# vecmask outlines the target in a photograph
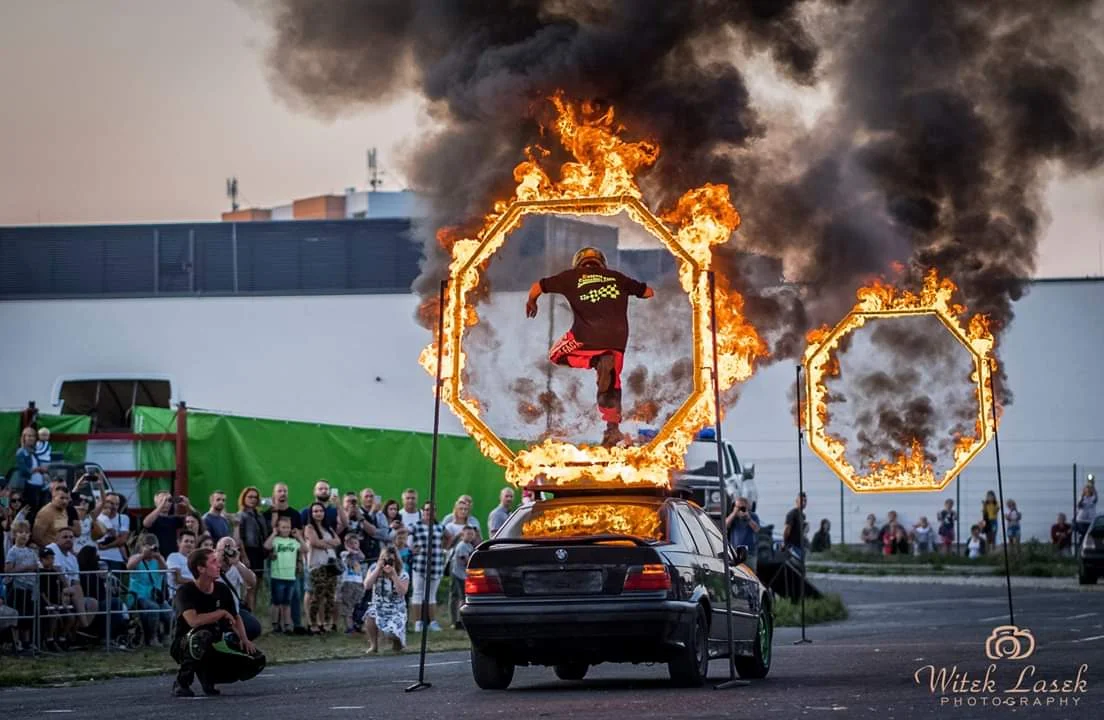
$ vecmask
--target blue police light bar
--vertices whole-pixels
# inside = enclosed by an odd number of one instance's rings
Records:
[[[695,437],[695,440],[706,441],[716,441],[716,433],[715,428],[709,427],[699,431]],[[638,437],[646,439],[651,439],[657,436],[658,430],[651,428],[642,428],[638,430]]]

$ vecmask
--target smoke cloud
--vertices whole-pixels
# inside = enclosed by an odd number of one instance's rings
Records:
[[[722,270],[746,296],[749,319],[766,333],[775,359],[800,356],[807,328],[837,321],[853,302],[855,288],[902,262],[905,282],[917,285],[925,269],[933,266],[956,282],[970,311],[988,313],[999,336],[1035,267],[1038,237],[1046,221],[1041,191],[1053,173],[1091,173],[1104,162],[1104,133],[1092,114],[1103,98],[1092,68],[1101,68],[1104,13],[1093,0],[970,2],[959,0],[880,2],[871,0],[385,0],[249,0],[260,7],[276,32],[269,56],[274,84],[285,97],[321,113],[345,112],[414,89],[428,101],[439,128],[416,145],[406,159],[406,176],[433,204],[423,230],[426,263],[414,290],[433,295],[444,272],[444,253],[432,236],[438,227],[476,223],[513,186],[512,171],[527,145],[540,141],[542,99],[561,89],[570,97],[612,104],[632,136],[653,138],[663,150],[643,184],[654,208],[705,182],[727,183],[744,221],[735,243],[717,253]],[[751,94],[744,68],[764,62],[782,85],[829,92],[834,100],[811,127],[769,110]],[[871,438],[897,437],[901,425],[926,428],[931,424],[921,388],[902,412],[875,412],[865,429]],[[749,251],[783,262],[790,286],[757,276],[749,264]],[[657,374],[626,368],[629,385],[657,396],[666,392]],[[916,362],[903,349],[905,338],[882,332],[873,341],[891,350],[897,367]],[[888,398],[901,390],[900,383],[867,378],[850,392],[878,389]],[[997,386],[1005,402],[1011,399],[999,377]]]

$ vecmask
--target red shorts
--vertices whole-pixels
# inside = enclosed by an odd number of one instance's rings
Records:
[[[597,402],[601,418],[607,422],[619,423],[621,419],[621,375],[625,355],[622,351],[610,349],[587,349],[576,339],[570,330],[550,350],[549,359],[552,363],[582,369],[595,368],[601,357],[610,355],[613,359],[612,378],[607,387],[603,389],[603,378],[599,375]]]

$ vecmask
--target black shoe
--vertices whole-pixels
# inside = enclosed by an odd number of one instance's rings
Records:
[[[221,695],[221,691],[220,691],[212,684],[209,685],[203,684],[200,685],[205,696],[217,696]]]
[[[312,634],[306,628],[301,626],[294,627],[293,633],[296,635],[303,636]]]
[[[194,697],[195,695],[194,691],[189,687],[180,685],[179,683],[174,681],[172,689],[172,697]]]

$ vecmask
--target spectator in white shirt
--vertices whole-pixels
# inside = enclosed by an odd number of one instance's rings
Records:
[[[120,496],[116,493],[109,493],[102,500],[102,511],[96,520],[104,532],[97,542],[100,558],[106,563],[109,570],[124,570],[127,563],[126,548],[130,533],[130,517],[120,512],[122,501]]]
[[[54,543],[47,546],[54,554],[56,568],[65,578],[66,588],[63,600],[75,607],[81,627],[87,628],[91,623],[98,608],[98,601],[94,598],[85,598],[79,579],[80,568],[76,553],[73,551],[74,535],[71,529],[67,527],[58,531]]]
[[[421,511],[417,504],[417,491],[412,488],[408,488],[402,492],[403,507],[400,512],[400,518],[409,531],[413,533],[413,528],[421,519]]]
[[[478,545],[482,540],[482,536],[480,523],[471,513],[473,501],[471,495],[460,495],[454,504],[453,512],[447,515],[440,522],[451,536],[451,540],[444,546],[449,550],[453,544],[459,541],[460,534],[464,527],[473,527],[476,535],[472,545]]]
[[[197,538],[194,532],[186,529],[180,532],[178,540],[178,552],[171,553],[166,560],[166,565],[169,571],[168,580],[170,598],[174,596],[179,585],[186,581],[193,581],[194,577],[188,566],[187,558],[196,547]]]

